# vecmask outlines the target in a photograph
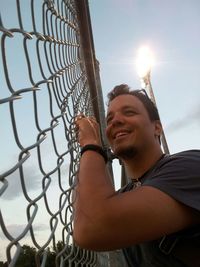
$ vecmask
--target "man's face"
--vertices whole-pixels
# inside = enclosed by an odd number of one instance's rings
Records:
[[[108,109],[107,116],[107,123],[106,134],[111,147],[114,153],[118,156],[122,158],[130,157],[134,155],[139,152],[141,153],[145,151],[145,149],[151,149],[152,146],[159,145],[157,136],[159,135],[161,130],[161,124],[157,121],[152,122],[149,117],[148,113],[142,102],[135,96],[126,94],[118,96],[110,102]]]

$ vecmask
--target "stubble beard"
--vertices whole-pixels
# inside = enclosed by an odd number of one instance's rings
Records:
[[[134,158],[138,153],[137,148],[133,146],[129,146],[129,147],[124,148],[117,150],[119,151],[114,152],[115,155],[121,159],[127,160],[130,159]]]

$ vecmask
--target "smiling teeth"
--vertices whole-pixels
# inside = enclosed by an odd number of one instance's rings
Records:
[[[128,134],[125,132],[119,132],[121,133],[117,133],[115,137],[115,138]]]

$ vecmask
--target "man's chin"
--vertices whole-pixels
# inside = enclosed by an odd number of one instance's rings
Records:
[[[129,147],[131,146],[124,148],[117,148],[114,150],[114,154],[118,157],[125,160],[127,159],[131,159],[131,158],[135,157],[135,156],[137,153],[137,149],[134,147]]]

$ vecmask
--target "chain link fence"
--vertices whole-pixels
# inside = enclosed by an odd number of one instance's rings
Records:
[[[97,254],[91,251],[82,250],[75,246],[72,236],[73,213],[72,204],[72,192],[75,185],[79,161],[79,147],[76,141],[74,122],[76,115],[81,112],[87,115],[95,115],[101,126],[102,132],[104,128],[104,112],[98,72],[98,65],[95,58],[91,30],[88,26],[89,20],[87,1],[63,0],[1,0],[0,29],[1,45],[0,68],[1,85],[0,92],[0,136],[1,159],[0,182],[0,203],[1,207],[0,216],[0,266],[109,266],[109,254]],[[105,139],[102,133],[102,139],[105,145]],[[87,47],[91,48],[89,53]]]

